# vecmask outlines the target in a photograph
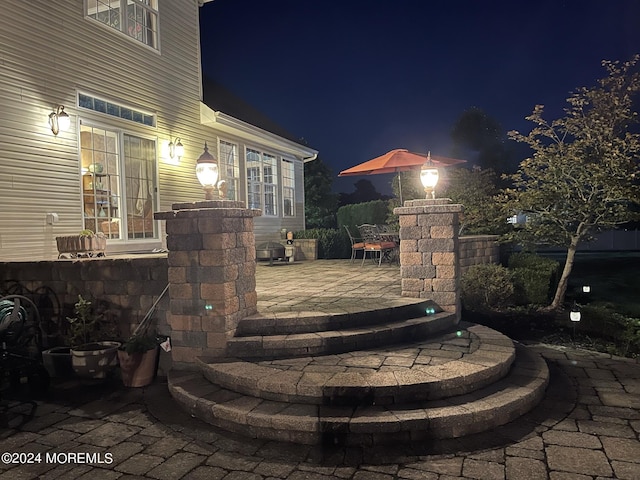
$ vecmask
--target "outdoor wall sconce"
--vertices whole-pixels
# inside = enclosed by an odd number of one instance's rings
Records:
[[[420,179],[423,186],[426,194],[426,198],[429,198],[429,194],[431,194],[431,198],[435,199],[435,188],[438,182],[439,178],[439,173],[437,168],[433,164],[431,160],[430,152],[428,152],[427,162],[422,166],[420,174]]]
[[[179,161],[184,154],[184,147],[181,142],[181,138],[177,137],[175,140],[175,144],[172,140],[168,145],[170,158],[173,159],[177,157]]]
[[[197,160],[196,171],[197,177],[205,192],[205,200],[213,200],[215,187],[218,179],[218,166],[217,161],[208,151],[207,143],[205,142],[204,147],[204,151]]]
[[[49,115],[49,123],[53,134],[57,136],[60,131],[67,131],[70,126],[70,117],[64,110],[65,107],[63,105],[59,105],[56,109],[57,110]]]

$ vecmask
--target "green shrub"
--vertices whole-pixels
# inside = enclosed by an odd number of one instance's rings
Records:
[[[318,258],[323,259],[335,259],[350,258],[351,254],[351,245],[345,230],[329,229],[317,228],[319,229],[311,229],[300,231],[294,233],[294,238],[318,239]]]
[[[385,224],[387,220],[388,208],[388,201],[384,200],[376,200],[368,202],[345,205],[339,208],[337,212],[337,218],[338,228],[343,228],[345,224],[350,228],[367,223],[370,224]]]
[[[462,302],[465,308],[472,311],[477,311],[498,310],[512,304],[512,300],[514,293],[514,287],[512,273],[506,268],[500,265],[492,264],[482,264],[469,267],[461,279],[461,296]]]
[[[627,316],[619,313],[614,310],[615,306],[607,304],[593,304],[581,306],[581,317],[580,322],[573,326],[581,333],[588,335],[592,335],[609,340],[614,343],[608,348],[609,353],[625,356],[638,356],[640,353],[640,319]]]
[[[509,258],[508,265],[513,274],[515,293],[515,302],[522,305],[527,304],[546,304],[550,299],[551,292],[554,290],[555,286],[559,263],[554,260],[529,253],[520,252],[512,254]]]

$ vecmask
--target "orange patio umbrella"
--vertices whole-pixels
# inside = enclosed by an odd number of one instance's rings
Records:
[[[419,170],[427,161],[429,156],[433,165],[437,167],[445,167],[467,162],[464,160],[455,159],[441,156],[411,152],[405,149],[394,149],[385,154],[340,172],[338,176],[365,175],[396,173],[404,171]],[[402,205],[402,187],[400,182],[399,188],[400,190],[400,201]]]

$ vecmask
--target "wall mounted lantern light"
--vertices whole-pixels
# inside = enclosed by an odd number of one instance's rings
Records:
[[[171,141],[168,145],[170,158],[173,159],[177,157],[179,161],[184,154],[184,147],[181,142],[181,138],[177,137],[175,141]]]
[[[70,126],[70,117],[64,110],[65,107],[63,105],[59,105],[56,110],[49,115],[49,123],[53,134],[57,136],[60,131],[67,131]]]
[[[197,160],[196,171],[197,177],[205,192],[205,200],[213,200],[215,187],[218,179],[218,164],[216,159],[209,152],[205,141],[204,147],[204,151]]]
[[[429,197],[431,193],[431,198],[435,199],[435,188],[438,182],[439,178],[439,174],[438,170],[433,163],[429,151],[428,155],[427,162],[422,166],[420,174],[420,179],[423,186],[426,194],[426,198],[430,198]]]

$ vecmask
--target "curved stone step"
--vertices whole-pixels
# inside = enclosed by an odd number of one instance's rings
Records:
[[[493,383],[506,375],[515,357],[515,350],[512,340],[486,326],[461,324],[458,330],[422,341],[406,345],[343,354],[259,362],[255,363],[242,360],[210,361],[199,359],[199,366],[204,376],[212,383],[240,393],[270,400],[323,405],[387,405],[444,398],[468,393]]]
[[[230,339],[227,344],[229,356],[247,359],[266,358],[283,358],[332,354],[364,349],[420,339],[443,331],[457,324],[456,314],[441,312],[433,315],[395,321],[388,321],[383,323],[357,328],[282,335],[263,335],[236,337]]]
[[[438,312],[443,311],[431,300],[421,300],[411,304],[404,304],[372,310],[362,310],[362,306],[358,305],[350,312],[341,312],[323,313],[316,311],[304,311],[282,312],[266,315],[260,313],[243,318],[239,323],[236,332],[236,336],[281,335],[308,333],[323,331],[356,328],[387,322],[391,318],[402,318],[407,319],[425,316],[429,312]]]
[[[399,405],[354,407],[338,406],[323,406],[267,400],[234,392],[211,383],[198,372],[170,372],[168,379],[171,395],[193,415],[213,425],[251,437],[308,444],[322,444],[364,446],[393,444],[399,441],[426,441],[436,439],[455,438],[488,430],[511,421],[529,411],[542,399],[549,376],[548,368],[541,357],[518,345],[516,349],[516,358],[508,375],[499,381],[471,393],[446,399]]]

